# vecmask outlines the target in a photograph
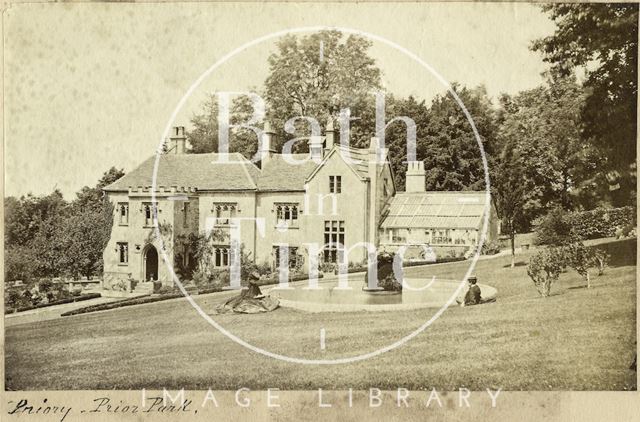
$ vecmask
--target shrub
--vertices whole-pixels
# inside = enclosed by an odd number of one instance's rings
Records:
[[[558,246],[570,244],[579,240],[579,235],[574,227],[572,215],[561,208],[555,208],[546,215],[535,220],[533,224],[535,233],[534,239],[534,243],[540,245],[554,245]]]
[[[500,247],[500,242],[497,240],[491,240],[493,241],[486,242],[482,245],[481,254],[484,255],[494,255],[500,252],[501,248]]]
[[[633,233],[635,228],[634,224],[629,223],[627,224],[621,228],[621,233],[622,237],[629,237],[633,236]]]
[[[581,242],[577,242],[564,247],[563,256],[564,254],[564,261],[566,265],[572,268],[582,276],[586,283],[588,288],[590,288],[589,268],[593,265],[593,252],[582,244]]]
[[[179,292],[179,290],[178,289],[171,286],[165,286],[163,285],[156,289],[154,289],[154,293],[162,295],[170,294]]]
[[[571,213],[571,222],[577,234],[584,239],[589,239],[607,237],[611,237],[615,235],[618,228],[624,233],[627,229],[627,233],[633,230],[636,225],[636,209],[631,206],[617,208],[597,208],[593,210]]]
[[[124,280],[117,280],[117,281],[111,284],[111,290],[116,291],[121,291],[126,292],[128,287],[127,284],[128,283]]]
[[[527,269],[527,273],[534,283],[539,293],[543,297],[548,297],[550,293],[551,285],[558,280],[560,274],[565,266],[565,255],[561,248],[546,248],[541,250],[531,258]]]
[[[605,267],[607,266],[611,255],[604,250],[597,247],[593,252],[593,260],[594,264],[598,270],[598,277],[604,274]]]
[[[265,275],[269,276],[272,272],[269,262],[265,261],[261,262],[263,263],[257,264],[256,263],[256,268],[257,272],[261,275]]]
[[[324,273],[328,273],[335,272],[337,269],[337,264],[329,262],[321,262],[319,265],[319,270],[323,272]]]

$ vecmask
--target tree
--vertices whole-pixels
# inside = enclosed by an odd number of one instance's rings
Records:
[[[371,43],[362,37],[355,35],[344,36],[340,31],[322,31],[305,36],[287,35],[278,41],[275,52],[268,57],[269,71],[262,90],[253,88],[266,102],[267,119],[277,134],[274,149],[279,150],[287,139],[310,136],[310,124],[300,118],[295,122],[293,134],[285,131],[285,121],[297,116],[313,117],[325,128],[329,116],[337,120],[341,108],[350,108],[351,114],[355,119],[350,122],[352,145],[365,145],[373,134],[375,118],[374,111],[374,90],[381,90],[380,71],[368,53]],[[193,129],[186,134],[193,153],[218,151],[218,99],[213,93],[202,105],[202,111],[191,118]],[[257,151],[258,142],[254,133],[246,129],[236,129],[230,135],[229,152],[239,152],[249,158]],[[246,122],[254,110],[249,97],[239,96],[233,98],[231,106],[231,124]],[[302,152],[307,150],[306,142],[294,146],[293,152]]]
[[[511,248],[511,267],[515,268],[515,235],[522,225],[522,218],[523,214],[522,209],[526,194],[526,186],[522,177],[522,160],[517,151],[514,140],[508,140],[498,161],[497,165],[492,173],[491,183],[494,203],[498,214],[506,231],[510,238]]]
[[[191,147],[187,152],[194,153],[206,153],[218,151],[218,101],[217,94],[215,93],[209,95],[202,105],[202,111],[194,115],[191,120],[193,127],[191,131],[187,132],[187,139]],[[242,128],[234,128],[230,130],[229,145],[229,152],[239,152],[249,159],[255,154],[258,148],[258,143],[257,138],[254,132],[248,129]],[[249,98],[245,96],[238,96],[233,98],[231,102],[230,121],[232,125],[248,122],[253,112],[253,106]]]
[[[120,178],[125,174],[123,170],[112,167],[105,172],[94,187],[85,186],[77,194],[77,199],[71,203],[71,214],[65,220],[58,236],[59,242],[64,245],[65,252],[62,258],[62,266],[66,275],[77,276],[90,276],[101,273],[103,269],[102,253],[110,237],[113,220],[113,207],[104,194],[103,189]]]
[[[543,53],[545,61],[552,63],[555,71],[568,76],[579,67],[585,72],[584,86],[589,92],[582,115],[586,137],[605,156],[605,166],[616,176],[612,176],[619,188],[613,199],[617,206],[629,202],[636,185],[636,179],[629,171],[629,166],[634,162],[636,155],[637,122],[638,10],[638,4],[595,3],[591,4],[549,4],[540,6],[558,26],[553,35],[533,42],[532,49]]]
[[[558,280],[560,274],[565,267],[565,258],[562,248],[551,247],[542,249],[531,258],[527,269],[527,273],[534,283],[539,293],[543,297],[548,297],[550,294],[550,290],[553,283]]]
[[[501,106],[499,114],[499,144],[514,143],[516,154],[523,158],[520,162],[520,175],[526,194],[521,206],[523,215],[523,230],[532,221],[557,205],[570,210],[574,205],[574,192],[591,170],[591,161],[594,157],[589,148],[582,140],[582,126],[580,114],[584,104],[584,92],[573,78],[562,78],[549,74],[546,83],[534,89],[521,92],[515,96],[503,95],[500,100]]]
[[[603,249],[599,248],[595,248],[593,255],[593,264],[597,267],[598,271],[598,277],[604,274],[605,269],[608,264],[611,255]]]
[[[107,171],[102,176],[94,187],[84,186],[80,191],[76,193],[76,199],[72,204],[74,207],[82,209],[102,209],[106,200],[103,190],[103,188],[115,182],[125,174],[123,170],[112,167]]]
[[[56,241],[63,246],[64,252],[61,257],[61,266],[63,274],[75,277],[82,276],[88,277],[102,273],[103,268],[102,253],[109,239],[112,223],[112,207],[106,207],[102,209],[88,209],[72,215],[65,219],[57,236]]]
[[[112,224],[112,206],[102,192],[102,188],[123,176],[123,171],[112,168],[106,172],[94,187],[84,187],[78,192],[75,200],[68,204],[57,190],[48,195],[37,197],[30,194],[20,198],[6,197],[5,247],[7,258],[7,264],[5,268],[5,278],[9,280],[39,277],[55,277],[63,275],[78,276],[90,276],[102,272],[102,252],[109,238]]]
[[[573,222],[569,213],[560,207],[557,207],[548,212],[545,216],[538,219],[534,222],[535,230],[535,234],[534,243],[541,245],[565,246],[581,240],[575,229]]]
[[[429,110],[424,100],[420,101],[411,96],[405,99],[388,94],[385,100],[387,121],[397,116],[405,116],[413,119],[416,124],[417,134],[416,159],[421,161],[426,159],[431,155],[425,142],[421,142],[427,135]],[[398,190],[404,190],[406,178],[407,146],[407,127],[403,122],[396,120],[388,126],[385,132],[385,146],[389,151],[389,158],[391,166],[395,174],[395,182]],[[372,128],[375,124],[375,111],[372,106],[370,118]],[[363,147],[368,146],[367,144],[362,144],[358,147]],[[366,113],[364,117],[370,117]]]
[[[426,184],[428,190],[485,190],[485,177],[481,153],[475,135],[467,118],[458,104],[451,95],[447,94],[433,98],[426,120],[425,136],[418,136],[418,157],[424,159],[427,171]],[[489,156],[493,151],[498,128],[495,113],[484,87],[480,86],[474,89],[469,89],[453,83],[453,88],[469,112],[480,135],[485,153]]]
[[[593,252],[589,249],[581,242],[576,242],[564,247],[564,254],[566,261],[566,265],[572,268],[585,280],[587,288],[590,288],[590,281],[589,268],[593,266],[594,260]]]
[[[374,104],[374,91],[381,90],[381,73],[374,60],[368,53],[371,42],[357,35],[344,36],[341,32],[333,30],[319,32],[299,37],[289,34],[277,42],[277,51],[270,55],[268,60],[270,71],[265,81],[265,95],[268,107],[268,118],[282,140],[292,135],[284,133],[284,122],[295,116],[307,116],[315,118],[324,127],[329,117],[337,119],[339,111],[344,108],[350,108],[351,116],[358,117]],[[373,133],[373,127],[361,119],[352,121],[353,133],[353,145],[367,140]],[[296,137],[309,136],[309,124],[299,122],[296,126]]]

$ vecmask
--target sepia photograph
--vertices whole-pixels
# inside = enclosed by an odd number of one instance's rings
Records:
[[[599,400],[567,394],[598,392],[637,401],[637,169],[638,3],[259,3],[14,3],[3,8],[3,169],[4,417],[47,421],[104,420],[319,420],[465,418],[475,410],[487,421],[517,410],[526,392],[579,397],[595,408]],[[558,401],[530,406],[553,421],[576,416],[580,408]],[[631,412],[612,419],[633,420]]]

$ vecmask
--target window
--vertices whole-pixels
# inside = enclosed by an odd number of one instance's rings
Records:
[[[214,252],[214,267],[227,267],[229,264],[229,247],[223,246],[218,246],[220,247],[215,247]]]
[[[118,220],[120,225],[128,225],[128,220],[129,208],[128,203],[124,202],[126,203],[118,203],[117,212],[118,212],[119,220]]]
[[[341,193],[341,176],[329,176],[329,189],[330,193]]]
[[[117,248],[116,248],[118,255],[119,264],[125,265],[128,264],[128,243],[124,242],[118,242],[117,244]]]
[[[289,255],[288,264],[288,268],[293,269],[297,267],[298,247],[294,247],[288,246]],[[280,267],[280,256],[281,248],[278,246],[273,246],[274,256],[275,257],[274,268],[277,269]]]
[[[297,226],[298,222],[298,204],[294,203],[276,203],[276,224],[279,226]]]
[[[324,240],[324,261],[326,262],[337,263],[342,261],[344,249],[344,242],[345,234],[344,221],[325,221]]]
[[[436,244],[448,244],[452,243],[452,239],[451,237],[450,230],[448,229],[443,229],[441,230],[435,230],[434,233],[433,243]]]
[[[401,228],[396,228],[394,229],[390,229],[391,237],[393,243],[405,243],[406,241],[406,230],[400,229]]]
[[[469,239],[469,231],[467,230],[463,233],[459,232],[461,231],[456,232],[456,236],[454,236],[454,243],[457,245],[466,245],[470,244]]]
[[[215,214],[216,221],[216,225],[231,225],[231,219],[234,218],[237,210],[237,205],[234,203],[214,203],[212,212]]]
[[[182,212],[183,210],[183,228],[187,228],[189,225],[188,216],[189,218],[189,204],[188,202],[184,202]]]
[[[153,225],[154,214],[157,213],[157,205],[152,203],[144,203],[143,205],[143,209],[145,220],[144,226],[148,227]]]

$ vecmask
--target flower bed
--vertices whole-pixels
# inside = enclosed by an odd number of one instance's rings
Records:
[[[13,313],[18,312],[22,312],[35,309],[64,304],[83,301],[97,298],[101,297],[101,293],[91,293],[82,295],[54,301],[46,303],[42,303],[35,305],[16,308],[5,308],[5,314]]]
[[[77,309],[62,313],[61,316],[68,316],[86,313],[118,308],[126,306],[129,306],[165,300],[173,298],[182,297],[182,294],[173,294],[167,295],[153,296],[149,295],[126,299],[114,302],[99,304]]]
[[[170,291],[166,291],[160,294],[140,296],[133,298],[129,298],[113,302],[94,305],[69,311],[60,315],[67,316],[112,309],[123,307],[155,302],[185,297],[177,287]],[[202,294],[215,293],[224,291],[222,286],[207,287],[198,288],[195,294]],[[256,282],[260,286],[272,285],[280,283],[278,278],[271,278],[273,279],[259,280]],[[307,274],[296,275],[290,278],[290,282],[304,280],[308,278]],[[319,274],[317,278],[322,278],[323,274]],[[189,286],[186,286],[187,291],[190,291]]]

